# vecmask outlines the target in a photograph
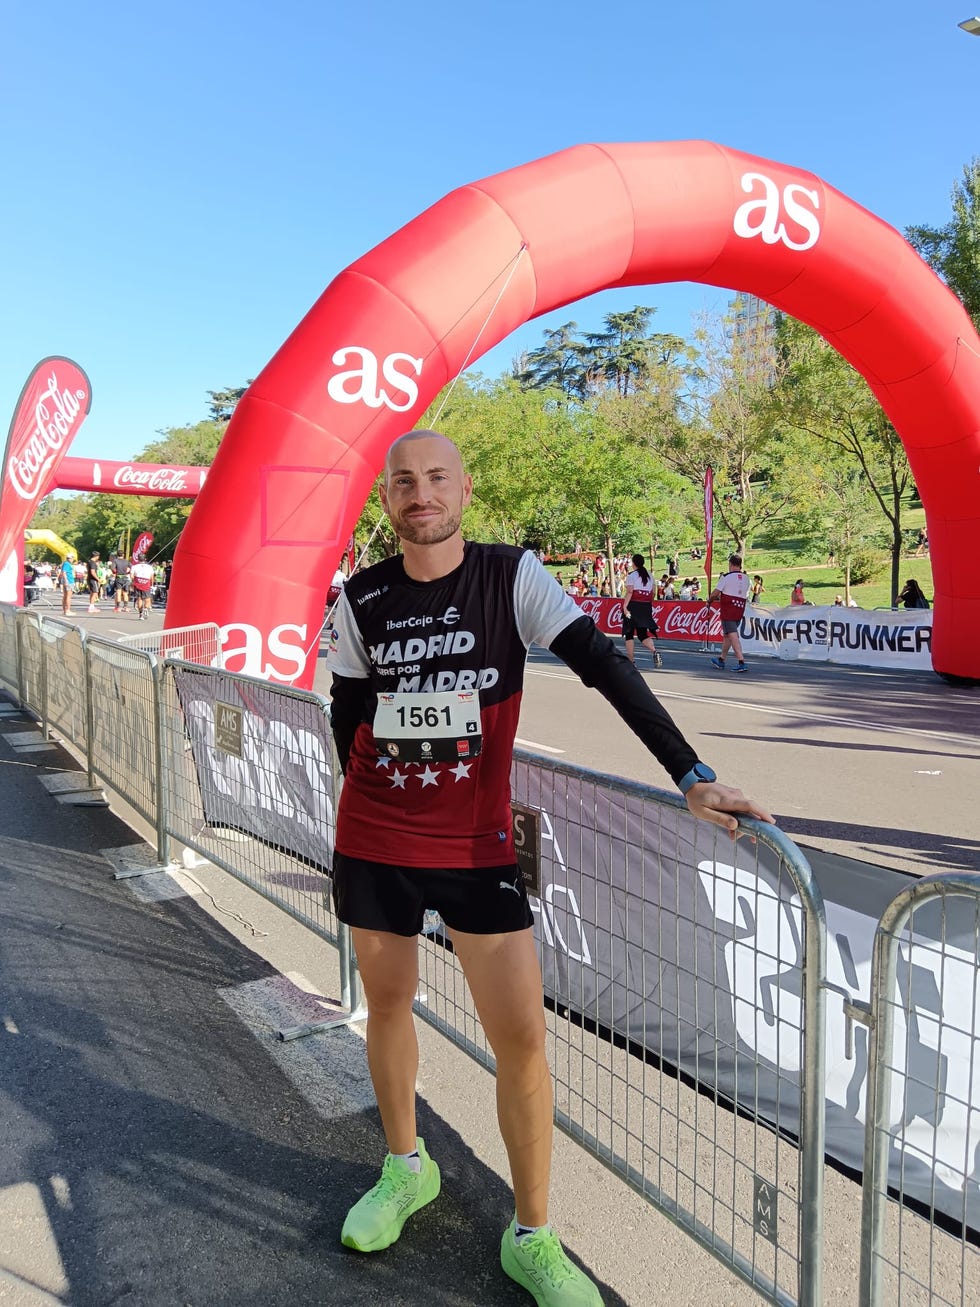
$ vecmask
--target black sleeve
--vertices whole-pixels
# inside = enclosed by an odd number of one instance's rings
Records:
[[[694,765],[699,758],[634,666],[598,628],[588,616],[584,615],[567,626],[553,641],[550,648],[588,687],[597,689],[668,772],[676,784]]]
[[[346,677],[334,674],[332,682],[331,693],[331,728],[341,770],[345,773],[357,727],[363,722],[369,720],[367,709],[371,693],[368,679]]]

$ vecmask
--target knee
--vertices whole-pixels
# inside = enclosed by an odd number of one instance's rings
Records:
[[[544,1016],[543,1012],[526,1015],[501,1029],[495,1030],[490,1041],[498,1064],[508,1063],[526,1065],[545,1058],[546,1037]]]
[[[417,990],[417,983],[410,988],[403,985],[387,983],[377,984],[365,984],[365,995],[370,1016],[382,1020],[388,1020],[404,1018],[406,1014],[410,1015]]]

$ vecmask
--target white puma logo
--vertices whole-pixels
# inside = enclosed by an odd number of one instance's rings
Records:
[[[519,891],[515,885],[505,881],[501,880],[498,887],[510,890],[519,896]]]

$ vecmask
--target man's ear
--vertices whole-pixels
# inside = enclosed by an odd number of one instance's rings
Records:
[[[471,474],[464,474],[463,487],[463,507],[469,505],[472,499],[473,480]]]

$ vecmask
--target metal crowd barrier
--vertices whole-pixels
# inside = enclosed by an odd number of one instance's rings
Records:
[[[980,874],[949,873],[922,878],[896,897],[881,917],[874,943],[871,1003],[862,1018],[871,1026],[863,1188],[860,1307],[880,1307],[885,1304],[946,1304],[950,1307],[970,1307],[980,1301],[980,1255],[976,1227],[971,1231],[967,1205],[980,1186]],[[933,1203],[911,1205],[903,1201],[906,1176],[917,1168],[930,1174],[934,1196],[939,1185],[960,1196],[958,1218],[951,1219]],[[967,1072],[957,1083],[950,1073],[952,1059]]]
[[[533,824],[536,929],[549,1012],[550,1059],[555,1076],[557,1125],[773,1303],[815,1305],[821,1298],[825,933],[822,903],[807,863],[783,833],[761,823],[745,823],[755,839],[734,846],[718,827],[694,821],[680,797],[521,751],[516,753],[511,780],[523,833]],[[494,1065],[457,962],[436,936],[423,949],[418,1015],[487,1067]],[[774,924],[771,945],[743,944],[746,922]],[[762,1042],[774,1053],[766,1069],[744,1049]]]
[[[151,653],[161,660],[169,658],[212,667],[220,668],[224,666],[220,637],[220,629],[216,623],[203,623],[198,625],[166,629],[155,632],[138,633],[119,637],[119,643]]]
[[[816,1307],[822,1292],[825,1059],[826,927],[820,895],[803,855],[775,828],[751,821],[735,846],[718,827],[693,821],[680,797],[519,751],[511,769],[519,852],[532,896],[547,1004],[557,1124],[772,1303]],[[85,754],[92,782],[99,776],[156,827],[161,869],[175,841],[222,868],[339,948],[344,1013],[315,1027],[363,1017],[356,962],[326,893],[339,781],[324,697],[88,636],[63,621],[0,606],[0,683]],[[861,1305],[980,1302],[976,1209],[980,1165],[980,876],[945,875],[918,881],[886,910],[876,935],[871,1003],[851,1002],[847,1014],[870,1025],[860,1285]],[[489,1069],[494,1063],[454,955],[437,922],[422,940],[418,1015]],[[924,1173],[948,1189],[942,1204],[920,1202]],[[950,1220],[948,1192],[963,1193],[961,1220]],[[946,1010],[943,993],[969,995],[959,1010]],[[922,1075],[923,1049],[935,1051],[930,1074]],[[923,976],[932,988],[930,1002],[920,1002]],[[966,1140],[954,1157],[949,1139]]]

